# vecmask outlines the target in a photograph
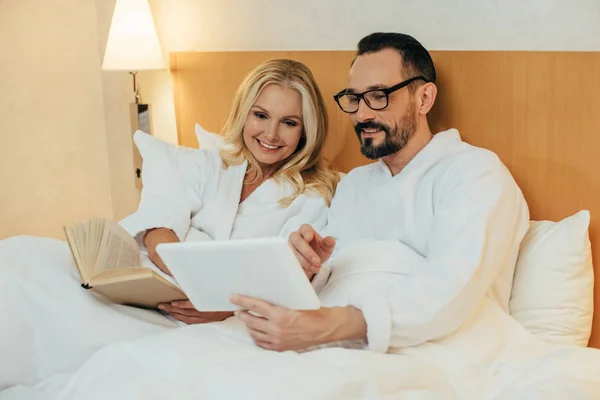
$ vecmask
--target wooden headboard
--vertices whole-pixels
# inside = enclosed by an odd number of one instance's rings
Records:
[[[465,141],[495,151],[508,167],[523,191],[528,202],[532,219],[557,221],[582,209],[590,210],[592,218],[590,232],[593,256],[600,257],[600,158],[600,79],[600,53],[530,52],[485,52],[440,51],[432,53],[438,74],[438,98],[430,116],[431,130],[435,132],[456,127]],[[246,73],[260,63],[272,58],[292,58],[305,63],[313,72],[327,102],[331,130],[323,153],[343,171],[371,162],[360,155],[358,143],[348,117],[337,108],[331,96],[346,86],[348,70],[353,56],[352,51],[310,51],[306,52],[264,52],[172,53],[171,58],[179,143],[186,146],[197,147],[193,124],[199,123],[208,131],[219,132],[225,122],[234,93]],[[595,290],[595,318],[590,346],[600,348],[600,262],[595,262],[596,279]]]

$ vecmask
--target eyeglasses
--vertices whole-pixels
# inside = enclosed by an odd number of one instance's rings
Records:
[[[374,110],[381,110],[386,108],[389,103],[389,95],[392,93],[405,87],[416,80],[422,80],[426,82],[430,81],[423,76],[416,76],[388,88],[375,89],[366,91],[361,93],[348,93],[346,88],[334,96],[334,99],[342,111],[349,113],[354,113],[358,111],[361,98],[368,107]]]

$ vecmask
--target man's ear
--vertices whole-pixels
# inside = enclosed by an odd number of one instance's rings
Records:
[[[422,115],[427,115],[433,106],[435,102],[437,94],[437,87],[433,82],[428,82],[420,87],[418,93],[420,101],[420,106],[418,112]]]

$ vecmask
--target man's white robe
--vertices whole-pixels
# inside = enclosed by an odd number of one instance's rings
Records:
[[[404,348],[442,337],[461,327],[486,295],[507,312],[516,260],[520,243],[528,228],[529,214],[523,195],[510,173],[494,153],[462,142],[457,129],[436,134],[432,139],[400,173],[394,176],[383,161],[354,169],[340,182],[329,213],[328,224],[323,233],[337,238],[337,245],[331,263],[332,275],[321,295],[326,304],[336,304],[342,300],[361,309],[368,325],[368,346],[373,350],[384,352],[391,348]],[[359,266],[346,254],[359,248],[372,259]],[[382,262],[382,242],[396,247],[386,261]]]

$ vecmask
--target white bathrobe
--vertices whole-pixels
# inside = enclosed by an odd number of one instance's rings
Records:
[[[463,143],[457,131],[453,129],[437,134],[398,175],[392,176],[386,164],[381,161],[354,169],[340,182],[330,210],[328,224],[323,233],[338,238],[331,264],[332,274],[320,297],[326,305],[352,304],[362,310],[368,326],[368,347],[375,351],[384,352],[391,348],[403,348],[443,337],[460,327],[474,311],[486,295],[507,312],[513,276],[519,245],[528,228],[529,213],[524,197],[507,169],[492,152]],[[373,262],[385,249],[379,247],[386,242],[396,244],[397,261]],[[356,255],[349,256],[348,252],[355,252],[359,245],[366,261],[358,266]],[[379,275],[383,280],[368,281]]]
[[[198,150],[176,166],[177,171],[159,171],[166,178],[145,182],[138,211],[120,222],[139,241],[147,229],[158,227],[164,227],[174,230],[180,240],[196,240],[207,239],[220,240],[250,238],[280,235],[286,237],[304,223],[310,223],[323,228],[327,218],[327,205],[324,199],[316,193],[308,192],[300,195],[288,206],[278,205],[278,200],[293,194],[293,187],[289,182],[269,179],[264,182],[240,204],[239,201],[247,165],[247,160],[240,165],[223,168],[217,149]],[[180,179],[168,179],[177,175]]]
[[[0,242],[0,362],[0,391],[7,386],[19,384],[34,384],[57,373],[74,371],[98,350],[109,344],[138,338],[176,328],[181,324],[158,312],[112,304],[81,288],[77,272],[66,242],[50,239],[27,237],[14,237]],[[167,227],[173,229],[180,239],[195,240],[242,238],[287,235],[304,223],[325,226],[327,207],[325,200],[316,194],[307,193],[299,196],[288,206],[278,205],[279,199],[292,193],[291,185],[268,179],[238,206],[247,163],[224,170],[216,150],[199,150],[172,169],[164,165],[146,164],[144,174],[155,179],[146,179],[138,211],[120,223],[134,235],[153,227]],[[143,257],[143,264],[153,266],[147,257]]]

